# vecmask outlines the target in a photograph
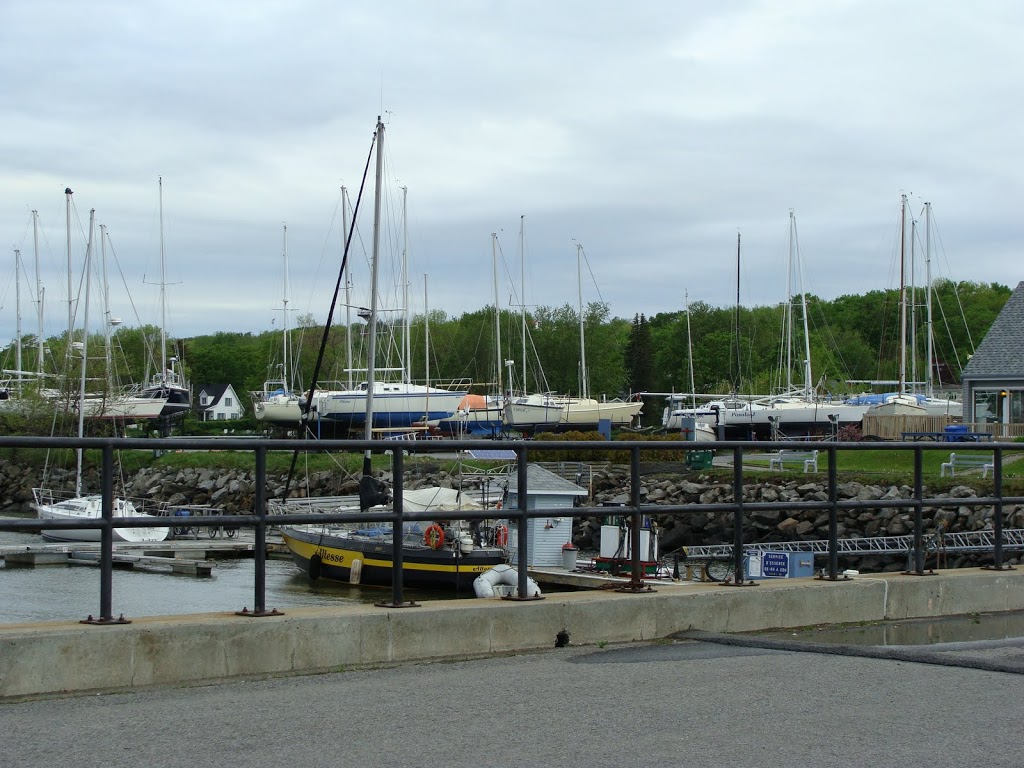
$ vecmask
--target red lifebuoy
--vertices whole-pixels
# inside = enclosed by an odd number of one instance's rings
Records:
[[[505,525],[499,525],[495,527],[494,536],[495,545],[499,547],[503,547],[507,546],[508,540],[508,527]]]
[[[432,549],[438,550],[443,546],[445,537],[443,529],[438,524],[432,524],[424,531],[424,543]]]

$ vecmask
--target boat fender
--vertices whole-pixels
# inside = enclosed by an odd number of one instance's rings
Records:
[[[508,526],[504,525],[499,525],[495,527],[494,537],[495,545],[503,548],[507,546],[508,542]]]
[[[517,588],[519,575],[517,570],[508,564],[499,564],[486,571],[475,579],[473,585],[476,596],[480,598],[495,597],[494,586],[501,584]],[[527,577],[527,597],[538,597],[542,595],[538,584],[534,579]]]
[[[310,558],[308,574],[311,580],[315,581],[320,577],[322,568],[322,558],[318,555],[314,555]]]
[[[429,547],[436,550],[440,549],[444,544],[445,537],[444,532],[440,525],[433,523],[424,531],[424,543]]]

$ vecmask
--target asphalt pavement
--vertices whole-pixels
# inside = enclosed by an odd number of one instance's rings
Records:
[[[731,636],[707,636],[653,644],[553,649],[545,652],[448,663],[418,664],[300,677],[0,704],[0,766],[50,767],[56,762],[82,767],[243,766],[250,768],[326,766],[587,766],[862,766],[1020,766],[1024,750],[1019,701],[1024,655],[1020,640],[906,648],[828,648]]]

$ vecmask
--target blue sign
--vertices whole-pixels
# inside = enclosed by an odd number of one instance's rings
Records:
[[[763,577],[787,577],[789,573],[789,557],[787,552],[763,552],[761,560],[761,568]]]

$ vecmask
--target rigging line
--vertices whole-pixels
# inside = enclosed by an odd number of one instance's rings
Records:
[[[348,260],[349,252],[358,212],[364,192],[370,164],[377,141],[377,131],[375,127],[353,213],[352,223],[346,238],[342,261],[340,266],[333,296],[325,324],[320,346],[315,364],[310,387],[304,409],[300,402],[303,420],[306,424],[308,434],[308,419],[325,353],[335,310],[343,281]],[[287,479],[282,492],[282,500],[287,498],[299,454],[299,450],[295,449],[293,455]]]

